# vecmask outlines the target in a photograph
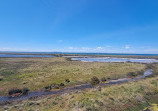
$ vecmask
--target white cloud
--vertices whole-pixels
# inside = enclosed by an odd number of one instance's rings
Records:
[[[35,48],[29,49],[31,48],[14,48],[0,47],[0,51],[18,51],[33,52],[87,52],[96,53],[94,52],[99,53],[142,53],[155,54],[153,53],[158,54],[158,49],[154,48],[156,49],[148,47],[133,47],[132,46],[132,50],[128,50],[129,49],[131,49],[131,46],[127,45],[121,48],[119,47],[113,47],[107,48],[106,46],[104,47],[98,46],[100,47],[76,47],[70,46],[70,47],[54,48],[40,48],[40,49]],[[125,50],[126,48],[127,50]]]
[[[101,47],[97,47],[98,50],[101,50],[103,48]]]
[[[0,48],[1,51],[7,51],[11,49],[12,48]]]
[[[125,49],[130,49],[131,48],[128,44],[127,46],[126,44]]]
[[[58,40],[59,43],[63,42],[63,40]]]
[[[99,46],[95,48],[91,48],[93,49],[90,51],[95,52],[105,52],[105,49],[107,48]]]
[[[103,47],[100,47],[100,46],[96,48],[93,48],[94,51],[99,51],[103,50]]]
[[[68,49],[73,50],[75,48],[71,47],[68,47]]]

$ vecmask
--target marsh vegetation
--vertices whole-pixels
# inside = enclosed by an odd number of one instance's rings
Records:
[[[64,58],[60,57],[56,57],[52,58],[0,58],[0,79],[1,77],[0,85],[1,83],[0,91],[0,95],[7,95],[8,91],[9,90],[15,88],[21,88],[26,87],[30,89],[30,91],[33,91],[40,90],[48,86],[58,88],[59,84],[64,83],[64,87],[65,85],[66,87],[85,83],[89,83],[91,77],[95,76],[100,79],[103,77],[107,78],[107,80],[111,79],[115,79],[123,77],[128,77],[128,73],[131,72],[135,72],[143,70],[145,70],[146,66],[145,64],[129,63],[86,63],[78,61],[69,61]],[[52,85],[52,84],[57,84],[53,86]]]
[[[100,89],[96,87],[96,88],[84,91],[79,91],[70,93],[66,93],[61,95],[55,95],[43,97],[31,98],[28,100],[23,101],[22,103],[18,102],[11,103],[4,105],[0,109],[1,110],[2,110],[6,109],[10,111],[14,111],[21,110],[21,111],[32,110],[59,111],[61,110],[66,111],[66,110],[73,111],[78,110],[85,111],[89,110],[96,111],[142,111],[143,109],[147,109],[150,105],[158,103],[158,76],[155,75],[154,77],[147,78],[141,81],[133,82],[122,84],[105,87],[102,87],[100,91]],[[151,109],[150,106],[149,109]]]
[[[158,69],[158,65],[156,64],[146,66],[146,64],[132,63],[95,63],[97,62],[91,63],[76,61],[70,61],[64,58],[60,57],[53,58],[6,58],[0,58],[0,75],[1,81],[0,94],[3,95],[11,95],[19,93],[22,94],[27,94],[28,91],[45,90],[45,91],[58,90],[63,88],[86,83],[90,83],[95,86],[94,88],[85,90],[81,90],[68,93],[65,93],[61,95],[49,95],[45,97],[36,97],[25,100],[21,103],[17,102],[6,103],[2,104],[0,110],[6,110],[15,111],[19,110],[23,111],[30,110],[56,110],[54,111],[63,110],[69,110],[94,111],[110,111],[114,110],[121,111],[136,111],[143,110],[151,104],[158,103],[157,99],[158,97],[158,75],[157,77]],[[97,84],[106,82],[113,79],[128,77],[133,78],[142,74],[145,70],[153,67],[154,71],[154,75],[147,78],[141,81],[127,83],[104,87],[98,87]]]

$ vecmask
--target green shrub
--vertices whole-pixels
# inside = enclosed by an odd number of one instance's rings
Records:
[[[0,81],[4,80],[2,79],[4,78],[0,78]]]
[[[100,83],[100,80],[95,76],[91,78],[91,83],[92,85],[96,85]]]
[[[8,95],[12,95],[18,93],[22,93],[22,90],[20,89],[11,89],[8,91]]]
[[[65,85],[66,84],[62,83],[59,84],[54,83],[48,86],[44,87],[45,91],[49,91],[53,89],[58,89],[64,87]]]
[[[45,91],[49,91],[53,88],[50,86],[45,86],[44,89]]]
[[[137,74],[133,72],[129,72],[127,75],[131,77],[135,77]]]
[[[112,78],[108,77],[107,80],[110,80]]]
[[[54,89],[59,89],[60,85],[55,83],[54,83],[50,86]]]
[[[142,71],[133,72],[129,72],[127,75],[131,77],[135,77],[139,75],[143,75],[144,73],[143,69]]]
[[[11,89],[8,91],[8,95],[11,95],[19,93],[24,95],[28,93],[29,91],[29,89],[28,88],[24,88],[22,89]]]
[[[29,89],[25,87],[25,88],[22,89],[23,95],[27,94],[29,91]]]
[[[64,87],[65,86],[64,83],[60,83],[60,87]]]
[[[100,79],[102,80],[100,81],[104,82],[108,80],[104,77]]]
[[[69,83],[71,81],[69,79],[65,79],[65,82]]]

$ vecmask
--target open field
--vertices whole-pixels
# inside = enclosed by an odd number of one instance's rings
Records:
[[[63,83],[67,86],[70,86],[89,82],[91,77],[96,76],[99,78],[105,77],[110,79],[114,79],[123,77],[127,77],[127,73],[131,72],[135,72],[143,70],[147,67],[143,64],[129,63],[91,63],[76,61],[68,61],[67,59],[60,57],[56,57],[54,58],[0,58],[0,78],[2,79],[0,82],[0,95],[6,95],[8,90],[14,88],[19,88],[28,87],[31,91],[40,90],[46,86],[47,86],[54,83]],[[71,83],[65,83],[65,79],[69,79]]]
[[[96,88],[84,91],[79,91],[67,94],[68,93],[61,95],[49,96],[42,98],[33,98],[25,101],[12,103],[1,107],[0,110],[2,110],[6,109],[10,111],[19,111],[17,110],[24,111],[141,111],[145,108],[149,106],[151,104],[158,104],[158,77],[156,74],[155,76],[144,79],[141,81],[132,82],[123,84],[119,84],[102,88]],[[158,65],[154,65],[156,66],[156,71],[154,72],[158,72]]]

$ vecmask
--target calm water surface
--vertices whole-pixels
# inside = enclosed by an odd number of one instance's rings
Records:
[[[13,58],[11,57],[15,58],[19,58],[24,57],[28,58],[31,57],[29,58],[34,57],[54,57],[56,56],[48,55],[24,55],[20,54],[22,55],[18,54],[0,54],[0,57],[11,58],[9,57]]]
[[[71,60],[74,60],[86,62],[131,62],[146,63],[151,63],[158,62],[158,60],[154,59],[141,59],[127,58],[115,58],[109,57],[105,57],[103,58],[71,58]]]

